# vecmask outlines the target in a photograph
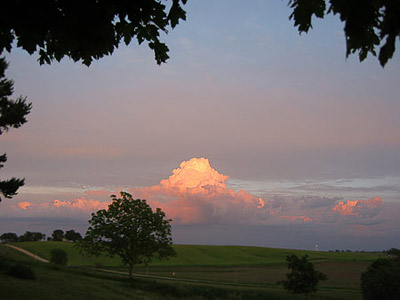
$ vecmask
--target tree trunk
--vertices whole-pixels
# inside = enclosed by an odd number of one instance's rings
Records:
[[[133,269],[134,265],[132,264],[130,264],[129,267],[129,278],[132,279],[133,277]]]

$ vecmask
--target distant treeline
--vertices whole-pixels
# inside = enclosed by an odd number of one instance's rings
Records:
[[[15,233],[10,232],[6,233],[3,233],[0,237],[1,242],[15,242],[38,241],[46,240],[46,234],[38,232],[34,232],[26,231],[23,235],[19,236]],[[82,239],[81,234],[72,229],[65,232],[60,229],[55,229],[52,234],[51,237],[47,237],[47,241],[64,241],[75,242]]]

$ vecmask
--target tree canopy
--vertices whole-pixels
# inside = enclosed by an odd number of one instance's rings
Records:
[[[39,241],[44,239],[45,238],[45,234],[38,232],[34,232],[26,231],[25,233],[18,238],[18,241],[24,242],[31,241]]]
[[[30,111],[32,107],[31,103],[26,103],[26,97],[19,97],[15,100],[9,98],[13,93],[13,81],[5,77],[5,71],[9,65],[4,58],[0,58],[0,135],[4,132],[8,131],[11,128],[18,128],[27,122],[26,116]],[[14,177],[7,180],[0,180],[0,195],[2,195],[6,198],[12,198],[15,194],[16,196],[18,188],[24,185],[24,179],[19,179]],[[6,154],[2,154],[0,157],[0,169],[4,167],[4,163],[8,160]]]
[[[79,232],[75,232],[72,228],[71,230],[66,231],[64,236],[67,240],[75,242],[82,239],[82,237],[80,233]]]
[[[142,263],[149,264],[154,257],[158,259],[163,259],[176,254],[172,246],[171,230],[170,219],[165,219],[165,213],[158,207],[154,212],[145,200],[137,199],[133,199],[131,195],[125,192],[120,192],[121,199],[113,195],[111,196],[112,202],[107,209],[100,210],[92,214],[92,218],[88,221],[90,225],[83,240],[79,244],[82,252],[94,255],[99,255],[102,251],[106,252],[109,256],[118,256],[122,259],[123,264],[129,266],[129,276],[132,277],[134,265]]]
[[[3,233],[0,237],[0,240],[3,242],[16,242],[18,241],[18,237],[16,233],[12,233],[11,232],[7,233]]]
[[[400,1],[386,0],[289,0],[289,6],[294,10],[289,18],[294,20],[294,25],[298,28],[299,32],[308,32],[312,25],[312,17],[323,18],[330,13],[339,15],[341,21],[344,22],[344,30],[346,41],[346,56],[358,52],[360,61],[366,60],[368,54],[377,55],[376,48],[380,46],[378,58],[381,65],[384,66],[393,55],[395,51],[395,47],[396,39],[400,38]]]
[[[388,258],[379,258],[369,265],[366,271],[361,274],[361,289],[365,300],[371,300],[378,299],[383,300],[396,299],[400,299],[400,250],[393,248],[387,251]]]
[[[160,41],[160,33],[167,33],[169,27],[174,28],[181,20],[186,20],[186,13],[183,6],[188,0],[177,0],[165,1],[168,5],[163,4],[161,0],[113,0],[61,1],[57,0],[37,1],[26,1],[5,0],[0,2],[0,53],[5,50],[10,51],[14,44],[31,54],[39,53],[39,63],[50,63],[55,60],[59,61],[65,56],[89,66],[92,61],[112,54],[122,41],[127,45],[135,38],[139,44],[146,42],[153,51],[158,64],[165,62],[169,58],[167,45]],[[400,1],[389,0],[288,0],[288,4],[292,10],[290,17],[300,32],[308,32],[312,25],[312,17],[323,18],[328,14],[338,15],[344,24],[344,32],[346,40],[346,55],[358,53],[361,62],[370,54],[376,56],[379,47],[378,59],[381,65],[385,65],[395,52],[396,39],[400,38]]]
[[[109,0],[61,1],[57,0],[35,1],[20,1],[6,0],[0,2],[0,54],[4,49],[10,52],[16,38],[16,46],[26,50],[29,54],[38,53],[40,64],[46,63],[50,64],[54,60],[59,61],[65,56],[89,66],[92,61],[112,54],[122,41],[128,46],[134,37],[139,44],[146,41],[149,47],[154,51],[155,59],[158,64],[164,62],[169,58],[167,45],[160,41],[160,32],[167,33],[170,25],[173,29],[181,20],[185,20],[186,14],[181,5],[185,4],[187,0],[172,0],[168,7],[158,0],[137,0],[133,1],[119,0]]]
[[[57,229],[53,231],[52,236],[52,240],[55,241],[62,241],[64,237],[64,231],[60,229]]]

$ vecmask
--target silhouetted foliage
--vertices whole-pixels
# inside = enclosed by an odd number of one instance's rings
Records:
[[[16,233],[5,233],[0,236],[0,240],[3,242],[16,242],[18,241],[18,237]]]
[[[52,249],[50,253],[50,262],[56,265],[60,265],[63,266],[67,265],[68,261],[68,256],[64,249]]]
[[[18,241],[24,242],[29,241],[39,241],[44,239],[45,238],[45,234],[38,232],[34,232],[26,231],[25,233],[18,238]]]
[[[55,241],[62,241],[64,237],[64,231],[60,229],[57,229],[53,231],[52,236],[52,240]]]
[[[397,256],[396,258],[378,259],[368,266],[367,270],[361,274],[361,287],[363,295],[365,300],[376,300],[374,299],[385,300],[400,299],[400,260]]]
[[[186,14],[181,5],[186,3],[186,0],[172,0],[167,7],[161,0],[139,0],[134,1],[114,0],[61,1],[55,0],[47,1],[0,1],[0,53],[5,50],[10,51],[14,45],[25,50],[30,54],[38,52],[40,64],[46,63],[50,64],[54,60],[59,61],[65,56],[89,66],[92,61],[113,53],[122,41],[128,46],[134,37],[139,44],[146,41],[155,54],[155,58],[158,64],[164,62],[169,58],[168,54],[169,48],[159,40],[161,32],[167,33],[169,26],[173,28],[178,24],[180,20],[185,20]]]
[[[92,217],[89,221],[90,226],[84,238],[78,245],[83,253],[87,253],[91,255],[99,255],[103,250],[110,256],[118,255],[122,260],[123,263],[129,267],[129,276],[132,277],[134,264],[147,263],[151,262],[152,258],[163,259],[176,254],[172,246],[170,219],[165,219],[165,213],[158,207],[154,212],[145,200],[138,199],[134,200],[130,194],[121,191],[121,198],[118,198],[114,195],[111,196],[112,202],[107,209],[100,210],[95,213],[92,213]]]
[[[395,258],[400,259],[400,249],[394,248],[392,248],[386,251],[386,252],[391,258]]]
[[[6,272],[6,274],[15,277],[25,279],[35,279],[35,275],[33,271],[29,266],[18,263],[18,264],[11,265]]]
[[[289,18],[294,20],[294,25],[297,26],[300,33],[307,32],[312,26],[312,17],[324,18],[326,14],[330,13],[339,15],[341,21],[345,23],[344,30],[346,41],[346,56],[358,52],[360,61],[362,61],[370,54],[377,56],[376,48],[380,46],[378,58],[381,65],[384,66],[393,55],[395,50],[396,39],[400,38],[400,1],[388,0],[360,0],[356,1],[342,0],[289,0],[289,6],[294,9]]]
[[[304,294],[307,299],[308,294],[317,292],[317,287],[319,282],[327,279],[326,275],[314,269],[314,264],[308,261],[308,255],[299,258],[295,255],[290,255],[292,256],[287,256],[288,268],[292,271],[287,274],[287,280],[281,281],[277,284],[282,284],[285,289],[294,294]]]
[[[65,1],[49,0],[47,1],[0,1],[0,53],[5,50],[10,51],[14,45],[25,50],[30,54],[39,53],[39,63],[50,63],[55,60],[60,61],[65,55],[86,65],[106,55],[111,55],[122,41],[128,46],[135,37],[139,44],[146,42],[153,51],[158,65],[169,58],[167,45],[161,42],[159,38],[161,32],[168,33],[168,27],[174,28],[180,21],[187,19],[183,6],[188,0],[172,0],[166,5],[158,0],[149,0],[131,1],[115,0]],[[330,13],[338,15],[344,24],[344,32],[346,40],[346,56],[358,52],[360,61],[364,60],[368,54],[377,55],[376,48],[380,47],[378,58],[383,67],[395,52],[396,39],[400,37],[400,2],[392,0],[360,0],[356,1],[340,0],[289,0],[288,4],[293,10],[290,16],[300,33],[307,32],[312,26],[312,17],[323,18]]]
[[[82,239],[82,237],[80,233],[78,232],[73,231],[75,230],[70,230],[66,231],[64,236],[68,241],[72,241],[74,242]]]
[[[15,100],[9,99],[13,92],[13,81],[5,78],[5,70],[7,69],[8,65],[4,58],[0,58],[0,135],[4,132],[9,130],[9,128],[18,128],[26,122],[26,115],[31,111],[31,103],[27,103],[25,98],[19,97]],[[0,181],[0,193],[6,198],[12,198],[15,194],[16,196],[18,188],[24,185],[24,179],[18,179],[14,177],[8,180],[4,180]],[[0,157],[0,169],[3,168],[4,164],[7,160],[6,154],[2,154]],[[0,42],[1,40],[1,33],[0,35]]]

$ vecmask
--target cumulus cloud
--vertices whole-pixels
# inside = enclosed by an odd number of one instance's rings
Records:
[[[183,161],[178,168],[174,169],[169,177],[160,181],[156,186],[131,188],[127,190],[136,198],[146,199],[153,208],[160,207],[166,212],[167,217],[172,219],[174,224],[237,224],[260,225],[307,224],[343,224],[376,224],[382,222],[382,218],[378,218],[382,208],[382,199],[377,197],[366,200],[347,200],[337,197],[325,197],[307,196],[293,197],[287,196],[259,197],[243,190],[235,190],[227,186],[228,176],[221,173],[214,169],[207,158],[193,158],[187,161]],[[24,214],[38,215],[51,212],[52,215],[83,215],[87,216],[92,212],[105,208],[110,204],[109,194],[118,192],[101,189],[85,191],[83,196],[75,197],[71,199],[60,198],[41,202],[21,201],[14,208]]]
[[[243,190],[237,191],[227,188],[226,182],[229,177],[220,173],[211,167],[209,160],[205,158],[193,158],[188,161],[182,162],[178,168],[173,170],[172,175],[167,179],[161,180],[160,184],[149,188],[134,188],[129,190],[135,197],[144,198],[148,200],[152,206],[161,207],[169,217],[173,219],[175,223],[184,224],[242,222],[246,222],[259,219],[260,215],[260,209],[265,208],[265,201],[261,198],[255,196]],[[264,209],[264,216],[267,211]]]
[[[382,206],[382,202],[381,197],[378,196],[371,199],[366,200],[344,201],[338,201],[340,202],[331,209],[343,216],[351,216],[351,215],[359,217],[371,217],[377,214]]]

